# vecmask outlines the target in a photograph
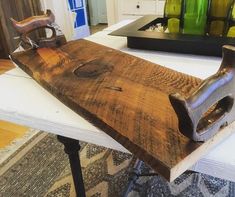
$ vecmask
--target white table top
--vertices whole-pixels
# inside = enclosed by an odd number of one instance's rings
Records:
[[[46,91],[31,78],[18,68],[16,68],[0,76],[0,119],[24,125],[56,134],[65,136],[114,149],[125,152],[129,152],[126,149],[106,134],[95,127],[71,110]],[[219,67],[221,62],[221,58],[190,55],[186,55],[171,53],[128,49],[126,45],[126,38],[120,37],[108,36],[107,34],[124,25],[131,21],[127,20],[105,29],[87,38],[86,39],[139,57],[166,67],[204,79],[216,72]],[[235,133],[231,137],[216,147],[194,165],[191,169],[214,176],[230,180],[235,182],[235,154],[232,153],[235,148]],[[231,128],[235,126],[234,122]]]

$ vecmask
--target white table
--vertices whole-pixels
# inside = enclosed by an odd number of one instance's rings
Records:
[[[51,95],[26,74],[18,68],[16,68],[0,76],[0,119],[12,122],[64,136],[88,142],[125,152],[129,152],[126,149],[106,134],[93,126],[88,122],[72,111]],[[185,55],[170,53],[138,50],[128,49],[126,46],[126,38],[110,36],[106,35],[131,21],[128,20],[112,26],[87,38],[87,40],[93,41],[125,52],[164,66],[204,79],[209,76],[215,73],[219,67],[222,58],[189,55]],[[191,169],[195,171],[203,173],[229,180],[235,181],[235,155],[233,152],[235,149],[235,133],[231,137],[216,147],[205,156],[198,161]]]

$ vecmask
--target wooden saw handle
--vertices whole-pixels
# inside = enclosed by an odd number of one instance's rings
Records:
[[[33,16],[23,20],[19,22],[18,22],[12,18],[11,19],[12,23],[15,28],[20,34],[24,34],[32,31],[36,29],[44,27],[55,22],[55,17],[51,10],[47,10],[46,13],[46,14],[39,16]]]
[[[59,46],[67,42],[64,36],[58,36],[57,37],[55,28],[50,25],[55,22],[55,17],[51,10],[46,10],[46,14],[38,16],[33,16],[18,22],[12,18],[11,19],[13,25],[17,31],[21,34],[21,38],[22,42],[28,45],[32,46],[32,48],[38,48],[35,46],[42,47],[54,47]],[[49,38],[40,38],[39,40],[35,41],[36,45],[33,45],[31,41],[28,38],[28,34],[34,31],[43,28],[47,28],[52,30],[52,36]]]
[[[188,98],[184,98],[180,95],[176,93],[169,96],[172,105],[178,117],[179,123],[179,128],[182,134],[195,141],[205,141],[213,136],[222,128],[230,123],[235,120],[235,109],[234,105],[235,89],[235,47],[229,46],[223,46],[223,60],[219,70],[216,74],[203,81],[199,88]]]

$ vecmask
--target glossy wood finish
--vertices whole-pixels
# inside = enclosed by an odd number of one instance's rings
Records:
[[[84,40],[70,42],[58,49],[42,48],[13,54],[12,59],[24,70],[30,75],[40,84],[65,104],[96,126],[104,131],[120,143],[138,157],[143,160],[159,173],[169,180],[173,180],[192,165],[215,144],[220,142],[224,138],[230,134],[227,133],[222,135],[223,131],[219,132],[216,137],[204,143],[196,143],[183,136],[178,129],[178,120],[168,98],[169,94],[177,92],[186,97],[199,86],[201,80],[191,76],[174,71],[118,51]]]
[[[14,68],[15,66],[14,65],[10,60],[0,59],[0,74],[2,74]]]

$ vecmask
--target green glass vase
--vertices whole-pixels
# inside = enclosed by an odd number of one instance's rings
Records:
[[[180,18],[181,12],[181,6],[182,0],[166,0],[165,7],[165,17],[170,18]]]
[[[228,14],[229,10],[231,7],[233,0],[211,0],[210,16],[220,18],[226,18]]]
[[[168,19],[168,27],[169,33],[179,33],[180,31],[180,20],[177,18],[172,18]]]
[[[235,20],[235,5],[233,5],[232,14],[231,19],[234,20]]]
[[[214,36],[222,36],[223,34],[223,33],[225,26],[225,22],[221,20],[215,20],[211,22],[210,25],[209,35]]]
[[[229,28],[227,35],[227,37],[235,38],[235,26],[233,26]]]
[[[186,6],[185,4],[184,23],[183,33],[185,34],[200,35],[204,35],[205,33],[205,29],[207,21],[207,17],[208,1],[206,0],[185,0]]]
[[[166,18],[168,18],[167,26],[169,31],[169,33],[179,33],[180,31],[180,20],[181,14],[182,0],[166,0],[165,7],[165,12],[164,14]]]

